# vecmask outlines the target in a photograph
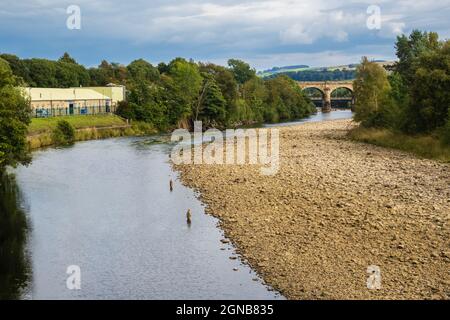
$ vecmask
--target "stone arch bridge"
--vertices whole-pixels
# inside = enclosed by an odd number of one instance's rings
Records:
[[[310,88],[314,88],[318,90],[322,93],[322,101],[323,103],[322,112],[331,112],[331,102],[332,98],[331,95],[334,90],[341,88],[345,88],[349,90],[353,94],[353,80],[348,81],[324,81],[298,82],[299,87],[303,90]],[[352,106],[354,101],[354,98],[352,98]]]

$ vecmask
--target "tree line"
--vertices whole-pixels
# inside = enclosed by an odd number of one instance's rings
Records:
[[[364,57],[361,64],[357,68],[357,76],[354,82],[355,106],[355,120],[361,121],[361,126],[385,128],[409,134],[430,134],[438,136],[446,143],[450,145],[450,40],[440,41],[437,33],[414,30],[409,36],[404,35],[397,37],[395,48],[398,61],[394,67],[392,73],[388,74],[384,68]]]
[[[8,62],[14,75],[22,79],[28,85],[34,87],[58,87],[103,86],[110,83],[126,85],[127,91],[127,101],[119,105],[118,114],[129,119],[148,122],[163,130],[181,125],[188,126],[195,120],[201,120],[206,127],[224,127],[257,122],[271,122],[286,121],[305,117],[315,111],[313,105],[292,80],[282,75],[271,79],[263,80],[257,77],[256,72],[248,63],[235,59],[229,59],[227,67],[177,58],[168,63],[161,63],[155,66],[143,59],[134,60],[128,66],[102,61],[98,67],[86,68],[75,61],[69,54],[65,53],[58,61],[43,59],[21,59],[13,55],[3,53],[0,57]]]
[[[292,79],[284,75],[266,80],[257,77],[256,72],[248,63],[235,59],[229,59],[227,67],[209,63],[196,62],[180,58],[173,59],[170,63],[161,63],[155,66],[143,59],[132,61],[128,66],[102,61],[98,67],[86,68],[74,60],[69,54],[65,53],[58,61],[43,59],[21,59],[14,55],[0,54],[0,169],[6,166],[28,161],[25,138],[30,117],[28,103],[20,92],[20,86],[47,87],[104,86],[110,83],[125,85],[127,89],[127,99],[119,104],[117,111],[119,115],[128,119],[149,123],[163,132],[178,127],[191,128],[194,121],[202,121],[205,128],[213,127],[222,128],[254,123],[286,121],[302,118],[315,112],[314,106]]]

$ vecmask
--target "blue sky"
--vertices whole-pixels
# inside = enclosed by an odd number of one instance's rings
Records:
[[[98,65],[102,59],[126,64],[137,58],[144,58],[155,64],[180,56],[197,60],[225,64],[228,58],[238,58],[246,60],[259,70],[276,66],[299,64],[318,66],[345,64],[358,62],[363,54],[373,59],[395,59],[394,43],[397,34],[407,33],[414,29],[437,31],[442,38],[450,38],[450,0],[431,1],[427,0],[372,1],[312,0],[239,0],[154,0],[69,0],[0,0],[0,52],[14,53],[21,57],[41,57],[56,59],[66,51],[86,66]],[[81,30],[69,30],[65,24],[68,18],[67,9],[70,5],[77,5],[81,10]],[[371,5],[377,5],[381,10],[381,28],[369,30],[366,23],[369,16],[366,9]]]

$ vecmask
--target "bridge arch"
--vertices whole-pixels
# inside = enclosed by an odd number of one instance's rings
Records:
[[[330,94],[331,98],[331,102],[332,108],[352,108],[354,101],[354,93],[351,87],[347,86],[339,86],[332,90]]]
[[[323,89],[319,87],[315,86],[310,86],[302,88],[302,91],[305,91],[313,89],[321,93],[322,97],[326,96],[325,95],[325,93]]]
[[[340,89],[344,89],[351,93],[352,97],[354,94],[354,92],[352,87],[346,86],[338,86],[340,87],[335,87],[337,88],[332,89],[331,94],[333,97],[333,93]]]
[[[353,103],[353,81],[311,81],[309,82],[298,82],[299,87],[303,90],[310,88],[315,88],[319,90],[323,93],[322,108],[322,112],[330,112],[331,108],[332,92],[340,88],[344,88],[348,90],[352,93],[352,98],[351,103]]]
[[[317,107],[323,108],[323,101],[325,100],[326,94],[323,90],[323,89],[317,86],[309,86],[302,88],[302,90],[315,105]],[[318,92],[318,95],[313,94]]]

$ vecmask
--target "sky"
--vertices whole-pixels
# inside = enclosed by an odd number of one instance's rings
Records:
[[[363,55],[373,59],[394,60],[395,56],[394,43],[397,35],[416,29],[438,32],[441,38],[450,39],[450,0],[381,0],[377,1],[309,0],[219,0],[0,0],[0,52],[15,54],[23,58],[35,57],[57,59],[66,51],[79,62],[87,66],[96,66],[103,60],[127,64],[135,59],[143,58],[154,64],[180,57],[225,65],[229,58],[244,59],[259,71],[276,66],[304,64],[317,67],[357,63]],[[72,6],[79,8],[80,16]]]

